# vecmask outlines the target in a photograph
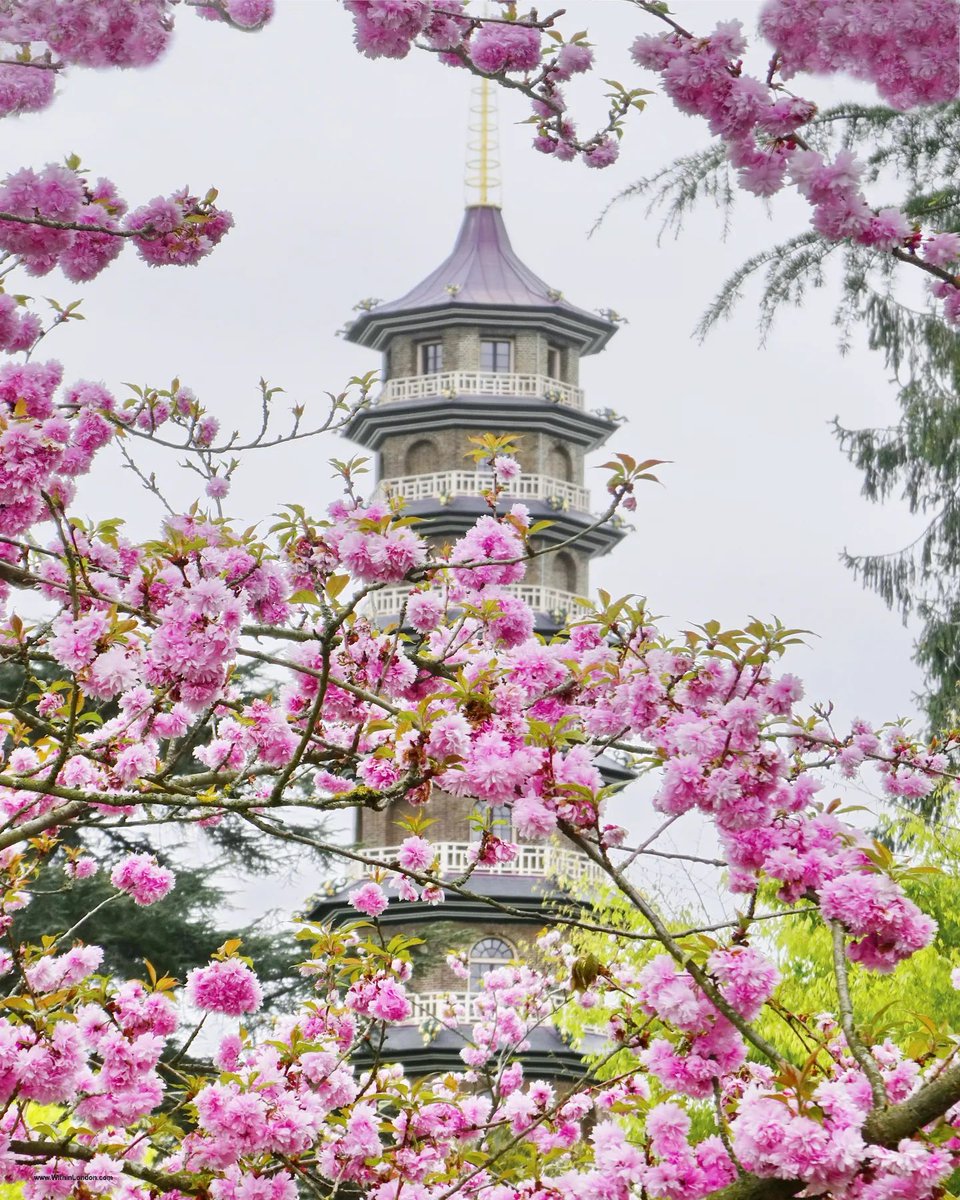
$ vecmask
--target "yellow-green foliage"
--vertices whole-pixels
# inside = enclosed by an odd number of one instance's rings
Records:
[[[889,1038],[917,1059],[950,1051],[949,1035],[960,1032],[960,994],[951,986],[950,971],[960,965],[960,813],[953,803],[936,826],[902,813],[879,827],[881,841],[901,847],[889,866],[910,897],[939,924],[935,941],[887,975],[849,964],[849,982],[857,1027],[868,1044]],[[751,925],[749,940],[778,963],[783,980],[756,1023],[756,1028],[800,1067],[819,1041],[814,1018],[825,1013],[839,1020],[831,935],[815,911]],[[628,964],[638,967],[663,949],[657,942],[574,929],[565,935],[578,951],[581,974],[589,980],[597,965]],[[626,899],[611,890],[599,898],[590,919],[617,929],[647,934],[644,921]],[[582,1035],[601,1013],[597,1008],[586,1013],[574,1002],[565,1006],[563,1024],[573,1035]],[[624,1051],[596,1069],[599,1077],[608,1079],[636,1063],[634,1052]],[[775,911],[779,905],[772,885],[764,886],[757,907],[758,912]],[[669,926],[676,933],[697,924],[687,914],[670,913]],[[713,1122],[708,1106],[690,1106],[695,1125]],[[801,1040],[791,1017],[799,1018],[809,1030]],[[698,938],[682,943],[696,955]],[[647,897],[664,914],[670,906]],[[728,932],[711,935],[727,945]],[[648,1030],[655,1037],[659,1028],[654,1020]],[[659,1086],[650,1080],[655,1096]]]
[[[895,837],[909,859],[924,869],[902,872],[901,881],[910,898],[939,924],[935,941],[887,974],[864,970],[852,963],[849,968],[850,991],[858,1027],[867,1041],[892,1039],[913,1055],[935,1048],[930,1044],[935,1026],[939,1038],[960,1030],[960,994],[950,985],[950,970],[960,965],[960,831],[954,805],[934,827],[919,818],[901,815],[881,828],[882,837]],[[816,916],[785,919],[764,945],[775,956],[783,978],[775,998],[784,1009],[797,1014],[835,1013],[837,1005],[830,934]],[[799,1048],[796,1036],[790,1033],[786,1023],[767,1008],[760,1022],[761,1031],[794,1058]]]

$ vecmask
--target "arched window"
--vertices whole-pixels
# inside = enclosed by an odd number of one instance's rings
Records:
[[[573,463],[570,453],[566,447],[558,443],[550,444],[547,455],[547,468],[546,472],[549,477],[567,482],[573,482]]]
[[[565,551],[560,551],[554,557],[554,575],[557,587],[562,591],[577,592],[577,566],[573,556]]]
[[[512,821],[511,806],[506,804],[490,806],[478,814],[484,821],[486,827],[496,836],[507,841],[511,840],[512,830]],[[472,823],[470,827],[470,841],[480,841],[483,828],[478,823]]]
[[[430,439],[419,439],[411,444],[407,449],[404,459],[404,474],[408,476],[413,475],[428,474],[437,469],[437,451],[435,443]]]
[[[487,973],[507,963],[515,957],[513,947],[503,940],[495,937],[485,937],[474,945],[469,954],[469,992],[476,995],[481,989],[481,980]]]

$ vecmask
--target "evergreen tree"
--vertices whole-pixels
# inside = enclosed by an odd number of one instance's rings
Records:
[[[811,230],[757,252],[725,282],[696,327],[701,338],[732,312],[750,282],[759,277],[760,337],[764,337],[781,308],[801,304],[831,276],[840,284],[840,300],[834,315],[842,353],[857,335],[883,356],[897,389],[899,418],[891,427],[853,429],[834,422],[840,448],[862,473],[864,496],[879,504],[898,494],[926,524],[911,544],[872,556],[844,550],[842,559],[867,588],[878,593],[889,606],[918,622],[915,658],[926,674],[925,704],[932,729],[941,730],[960,724],[960,450],[960,340],[932,309],[918,311],[915,296],[906,294],[895,257],[853,244],[828,241]],[[960,104],[952,103],[902,113],[883,106],[840,105],[821,111],[803,130],[810,145],[826,153],[849,148],[868,165],[867,181],[895,192],[889,199],[911,216],[943,231],[960,231]],[[616,199],[641,198],[664,213],[664,230],[679,232],[690,210],[705,200],[716,204],[727,218],[739,194],[723,143],[678,159],[659,172],[632,185]]]

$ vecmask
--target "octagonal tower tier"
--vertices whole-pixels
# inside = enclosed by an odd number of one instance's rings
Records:
[[[516,590],[535,610],[539,630],[556,629],[576,608],[576,597],[588,591],[588,560],[611,549],[623,535],[612,523],[590,530],[595,521],[584,477],[584,455],[602,444],[617,425],[608,412],[587,411],[579,381],[580,357],[601,350],[617,330],[614,322],[574,306],[525,266],[512,249],[500,209],[489,205],[468,206],[453,251],[439,267],[401,299],[369,308],[346,329],[347,339],[381,352],[383,388],[374,406],[356,413],[344,431],[348,437],[377,452],[380,489],[405,500],[409,513],[423,518],[422,533],[439,544],[458,538],[487,509],[480,495],[485,478],[469,461],[470,437],[489,432],[519,434],[518,459],[524,472],[505,499],[527,504],[533,519],[554,522],[539,538],[547,546],[584,534],[575,546],[534,560]],[[397,614],[400,593],[387,588],[373,598],[379,617]]]

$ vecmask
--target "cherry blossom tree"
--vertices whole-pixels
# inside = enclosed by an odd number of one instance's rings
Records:
[[[65,381],[58,363],[24,356],[0,366],[0,652],[17,682],[2,694],[0,784],[0,979],[0,1182],[18,1185],[26,1200],[63,1196],[279,1200],[350,1193],[381,1200],[604,1200],[634,1196],[730,1200],[816,1194],[859,1200],[940,1198],[959,1161],[957,1044],[917,1013],[909,1038],[891,1039],[855,1001],[860,978],[888,974],[936,942],[937,926],[912,897],[918,870],[853,824],[827,785],[869,769],[895,800],[954,786],[954,743],[924,746],[900,726],[838,728],[827,706],[804,707],[801,681],[781,668],[800,631],[757,621],[727,631],[714,621],[674,634],[656,627],[642,599],[601,597],[556,638],[535,637],[533,615],[514,591],[538,549],[525,507],[504,501],[519,470],[502,437],[487,436],[477,450],[490,466],[485,515],[444,553],[432,549],[400,507],[360,493],[361,463],[336,463],[344,494],[322,515],[291,504],[267,533],[242,528],[223,507],[246,450],[331,431],[369,400],[371,378],[353,379],[319,425],[272,431],[277,392],[264,385],[262,424],[248,436],[221,437],[215,415],[182,383],[118,395],[100,382]],[[148,853],[90,855],[71,844],[70,832],[232,823],[360,863],[368,876],[351,894],[355,923],[300,930],[312,999],[259,1036],[244,1025],[264,1002],[255,966],[232,938],[180,982],[150,963],[142,979],[120,980],[101,970],[102,949],[83,940],[83,920],[26,945],[11,932],[41,869],[60,869],[65,881],[103,875],[115,895],[148,909],[171,892],[173,873]],[[489,827],[460,877],[441,876],[428,818],[452,796],[510,809],[519,836],[557,836],[605,874],[636,920],[616,923],[582,908],[554,918],[531,965],[507,965],[487,974],[460,1073],[413,1081],[380,1056],[361,1068],[358,1050],[413,1011],[411,938],[390,935],[380,918],[391,903],[427,914],[449,892],[481,901],[474,875],[518,850]],[[98,469],[114,448],[135,467],[141,442],[187,457],[203,481],[204,497],[186,512],[170,509],[150,540],[131,543],[117,520],[86,524],[73,509],[75,479]],[[703,929],[649,899],[633,874],[681,817],[709,824],[717,841],[717,887],[731,898],[732,916]],[[531,1031],[568,1008],[601,1016],[609,1044],[603,1061],[565,1092],[526,1076],[520,1059]],[[809,920],[830,940],[833,1004],[827,1015],[783,1008],[769,927]],[[483,69],[529,70],[540,25],[493,22],[494,32],[413,0],[383,0],[361,14],[430,16],[429,36],[456,58],[451,29],[469,34]],[[401,797],[416,808],[395,859],[332,845],[309,821],[328,813],[380,808]],[[641,844],[608,818],[600,756],[618,751],[648,780],[656,828]],[[656,464],[619,452],[608,465],[606,522],[637,497]],[[396,621],[378,624],[370,598],[389,586],[402,596]],[[205,1062],[199,1030],[211,1015],[227,1028]],[[131,8],[37,4],[58,17]],[[200,5],[243,24],[256,5]],[[948,986],[955,946],[943,945],[939,984]],[[41,219],[21,222],[45,237],[67,232]],[[580,933],[600,937],[602,953],[582,951]],[[34,242],[9,264],[31,270]],[[83,43],[96,66],[103,31]],[[269,684],[241,668],[249,663],[270,669]],[[142,482],[162,496],[163,481],[141,471]],[[770,1037],[771,1013],[787,1030]]]

